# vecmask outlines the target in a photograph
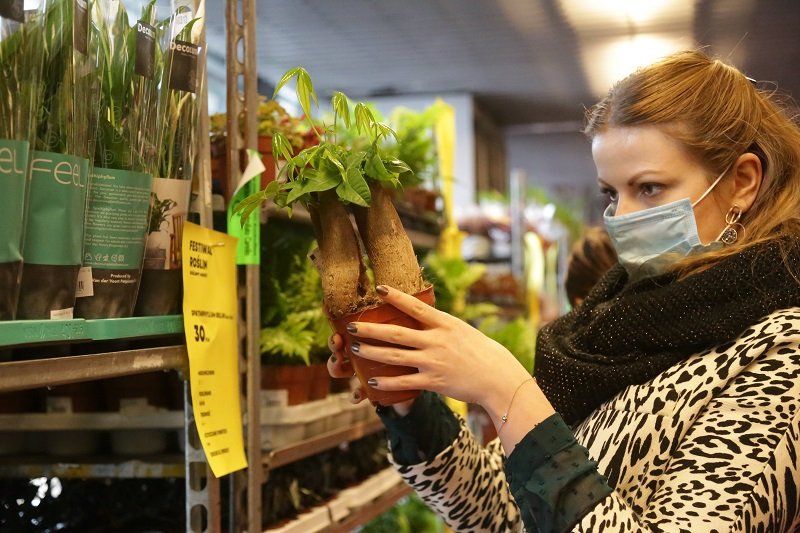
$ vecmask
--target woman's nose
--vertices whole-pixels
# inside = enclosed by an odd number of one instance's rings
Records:
[[[619,216],[634,212],[638,210],[638,208],[632,200],[627,198],[624,198],[620,196],[617,201],[616,208],[613,216]]]

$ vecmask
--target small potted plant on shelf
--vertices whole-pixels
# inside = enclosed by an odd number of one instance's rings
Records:
[[[262,174],[261,180],[262,188],[276,177],[276,160],[272,151],[272,136],[277,132],[281,133],[288,141],[293,153],[297,153],[308,144],[313,137],[308,127],[304,126],[301,120],[292,116],[275,100],[260,96],[257,111],[258,133],[258,143],[257,148],[261,155],[265,170]],[[225,113],[218,113],[210,116],[210,134],[212,177],[225,180],[227,176],[226,155],[227,124]],[[247,163],[244,158],[242,164]],[[243,127],[240,120],[240,129]]]
[[[407,164],[387,154],[384,144],[396,134],[386,124],[379,122],[365,104],[359,102],[352,107],[344,93],[336,92],[332,95],[333,123],[311,128],[318,137],[318,144],[306,148],[295,155],[288,139],[278,132],[273,137],[273,152],[287,160],[277,179],[267,185],[265,189],[247,198],[237,206],[244,219],[265,200],[272,200],[280,207],[289,208],[297,202],[308,208],[319,248],[310,256],[321,276],[324,308],[333,328],[342,335],[348,352],[352,337],[344,328],[351,321],[370,321],[389,322],[419,327],[416,321],[388,305],[382,305],[373,285],[387,285],[414,295],[429,304],[433,305],[433,289],[423,278],[412,244],[405,232],[393,203],[393,188],[399,186],[399,175],[411,171]],[[351,361],[372,402],[387,404],[414,397],[414,392],[385,393],[367,387],[366,382],[371,375],[414,372],[413,368],[376,366],[354,355]],[[311,101],[318,103],[309,74],[301,67],[287,71],[276,86],[276,92],[290,81],[295,80],[297,97],[306,117],[311,120]],[[345,142],[337,136],[339,123],[347,129],[353,125],[367,140],[359,144]],[[359,238],[371,264],[373,277],[369,277]],[[356,230],[351,221],[351,214],[355,220]]]
[[[419,112],[403,107],[396,108],[390,115],[390,121],[396,132],[396,142],[387,145],[388,151],[408,165],[412,171],[400,174],[399,179],[403,186],[402,198],[418,212],[428,214],[436,212],[438,199],[440,195],[439,186],[438,157],[434,135],[434,127],[442,109],[442,104],[436,103]]]
[[[313,238],[268,223],[262,243],[262,256],[266,258],[262,263],[261,280],[262,322],[263,326],[260,337],[262,357],[262,390],[285,390],[288,406],[325,398],[329,392],[330,379],[324,362],[328,355],[327,338],[330,334],[330,327],[318,304],[322,293],[319,276],[313,266],[306,260],[306,256],[313,243]]]

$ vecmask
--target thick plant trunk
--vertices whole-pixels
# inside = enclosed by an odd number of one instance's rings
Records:
[[[414,294],[421,292],[425,287],[420,268],[410,240],[405,232],[392,200],[392,193],[376,183],[369,185],[373,197],[370,208],[354,207],[353,210],[360,235],[373,269],[376,285],[388,285],[407,293]]]
[[[319,204],[310,209],[319,250],[312,259],[320,274],[325,304],[331,316],[337,318],[354,312],[368,300],[371,291],[356,235],[346,209],[339,201],[334,191],[327,191],[319,194]]]

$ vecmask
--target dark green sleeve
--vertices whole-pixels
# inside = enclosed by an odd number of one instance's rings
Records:
[[[597,463],[589,459],[588,451],[577,442],[572,431],[564,422],[560,415],[554,414],[529,432],[515,448],[506,461],[505,469],[511,492],[519,507],[527,531],[569,531],[587,514],[612,491],[604,477],[599,474],[596,467]]]
[[[458,420],[452,411],[437,394],[424,390],[413,403],[409,414],[401,417],[390,407],[380,407],[376,410],[386,429],[391,452],[395,462],[401,465],[411,465],[424,462],[434,457],[453,443],[459,433],[459,425]]]

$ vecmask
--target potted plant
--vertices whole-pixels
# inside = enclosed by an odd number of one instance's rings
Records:
[[[277,179],[267,185],[265,189],[245,199],[237,207],[244,219],[265,200],[273,200],[279,207],[289,208],[299,201],[310,213],[318,247],[310,256],[320,274],[323,292],[323,304],[331,324],[343,337],[348,352],[352,338],[344,327],[351,321],[387,321],[419,327],[418,323],[390,306],[381,305],[373,284],[388,285],[418,297],[429,304],[433,304],[433,288],[424,281],[410,240],[405,232],[393,203],[394,192],[390,189],[399,185],[398,175],[411,170],[407,164],[387,154],[383,144],[396,133],[385,124],[379,122],[365,104],[359,103],[352,107],[344,93],[336,92],[332,95],[333,123],[311,128],[318,137],[318,144],[305,148],[295,155],[288,139],[278,132],[273,137],[273,152],[287,160]],[[311,118],[311,102],[318,103],[309,74],[302,68],[298,67],[287,71],[276,86],[276,92],[290,81],[295,80],[297,97],[307,119]],[[387,404],[413,397],[414,392],[382,393],[365,386],[372,402]],[[336,132],[339,123],[347,129],[353,125],[368,141],[360,144],[340,142]],[[368,361],[354,355],[352,359],[358,377],[365,385],[374,370]],[[406,373],[416,371],[410,367],[377,368],[384,376],[389,372]],[[368,277],[366,262],[362,256],[359,238],[372,268],[372,278]],[[355,218],[356,230],[351,221],[351,215]]]
[[[314,243],[313,237],[290,229],[277,222],[265,226],[265,237],[262,241],[262,284],[261,291],[262,313],[261,347],[262,359],[262,390],[285,390],[288,406],[325,398],[329,392],[330,380],[325,363],[328,355],[327,338],[330,334],[330,327],[318,304],[322,294],[319,274],[305,257]]]
[[[83,252],[84,278],[77,295],[75,316],[89,319],[130,317],[133,312],[139,285],[147,232],[153,176],[157,160],[153,147],[157,142],[158,129],[156,120],[158,95],[156,64],[163,61],[156,54],[156,0],[149,0],[136,12],[129,12],[121,3],[107,0],[93,2],[93,33],[98,43],[98,61],[101,65],[100,90],[96,105],[99,110],[98,129],[93,152],[94,165],[89,174]]]
[[[152,249],[166,246],[166,258],[161,268],[151,268],[144,264],[134,314],[138,316],[166,315],[180,312],[182,283],[181,278],[182,255],[181,246],[184,225],[188,218],[192,180],[197,152],[197,120],[199,105],[197,94],[201,35],[204,27],[204,18],[196,18],[191,6],[182,4],[177,6],[170,16],[158,23],[157,31],[161,45],[155,56],[161,59],[156,67],[156,75],[160,82],[156,119],[161,128],[151,149],[155,150],[155,173],[152,180],[151,199],[168,198],[174,201],[158,231],[148,233],[145,249]],[[151,210],[159,210],[160,206],[151,206]]]
[[[439,187],[438,158],[433,130],[442,109],[442,104],[436,103],[419,112],[403,107],[396,108],[390,115],[390,121],[395,129],[397,141],[386,147],[394,156],[408,164],[412,172],[403,173],[398,177],[403,186],[403,199],[417,211],[423,213],[429,213],[437,211],[437,201],[440,196]]]
[[[275,100],[260,96],[257,110],[258,130],[258,144],[257,148],[261,155],[265,170],[261,176],[261,186],[265,187],[267,183],[275,179],[276,173],[276,161],[272,151],[272,137],[274,133],[279,132],[285,136],[295,153],[299,152],[308,143],[309,133],[304,128],[300,120],[292,116]],[[227,183],[226,149],[227,143],[227,125],[225,113],[217,113],[210,116],[210,138],[212,162],[212,176]],[[242,157],[242,165],[246,164],[246,158]]]
[[[36,126],[35,119],[41,97],[40,82],[43,55],[42,8],[25,12],[21,2],[4,3],[0,12],[0,118],[0,178],[0,320],[11,320],[15,318],[21,279],[25,200],[27,186],[27,175],[31,143],[35,140]]]
[[[45,6],[42,41],[43,67],[40,91],[41,99],[36,119],[37,134],[30,155],[26,197],[26,220],[24,235],[22,278],[17,313],[17,319],[53,319],[72,318],[79,272],[83,257],[83,236],[89,167],[98,107],[90,104],[96,97],[101,66],[96,63],[97,43],[90,29],[91,23],[87,3],[55,0]],[[71,179],[65,180],[57,173],[67,168]]]
[[[163,226],[167,219],[168,213],[178,204],[175,200],[168,198],[161,200],[155,192],[151,192],[151,207],[148,228],[148,236],[153,236],[148,238],[148,244],[152,245],[146,248],[145,257],[145,268],[152,269],[163,269],[166,259],[166,253],[170,243],[158,238],[153,234],[160,234]]]

